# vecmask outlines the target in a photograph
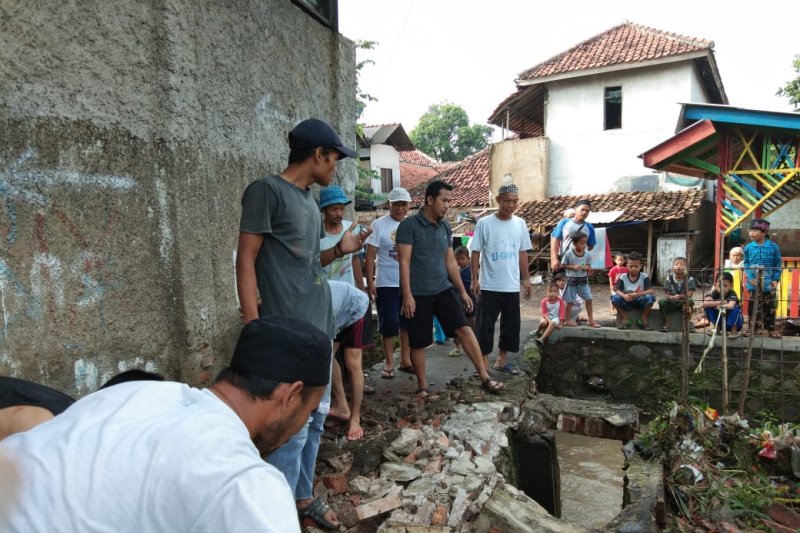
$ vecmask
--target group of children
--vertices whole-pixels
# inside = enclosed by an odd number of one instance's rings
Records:
[[[722,331],[720,308],[726,309],[724,329],[732,339],[742,335],[743,317],[740,303],[742,285],[746,286],[749,297],[749,315],[761,335],[780,336],[775,330],[775,294],[781,272],[781,255],[779,247],[768,238],[769,224],[766,220],[754,219],[749,229],[750,243],[743,248],[736,247],[730,250],[730,259],[726,261],[721,281],[717,280],[712,290],[704,294],[702,302],[705,320],[695,326],[712,325],[709,335],[715,330]],[[542,317],[537,342],[542,343],[558,328],[577,325],[581,302],[585,302],[589,326],[600,327],[592,318],[592,295],[587,281],[591,273],[591,252],[586,249],[587,236],[578,233],[573,236],[572,248],[564,254],[561,262],[566,272],[556,274],[541,304]],[[654,288],[647,274],[642,271],[643,263],[641,255],[633,251],[627,256],[620,254],[614,257],[615,266],[609,270],[612,313],[617,315],[617,328],[626,330],[634,325],[627,312],[635,309],[641,310],[641,317],[636,322],[639,328],[650,331],[649,316],[656,299]],[[690,312],[694,305],[692,297],[697,288],[696,280],[688,274],[687,258],[679,257],[674,259],[670,273],[664,285],[665,296],[657,301],[664,333],[669,331],[669,314]],[[755,296],[758,291],[758,306]]]

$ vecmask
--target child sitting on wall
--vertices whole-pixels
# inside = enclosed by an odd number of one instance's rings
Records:
[[[628,269],[626,265],[627,259],[624,254],[617,254],[614,258],[615,266],[609,270],[609,284],[610,294],[614,294],[614,286],[621,275],[627,273]],[[611,305],[610,311],[612,315],[616,314],[616,309]]]
[[[551,283],[547,289],[547,295],[541,302],[541,307],[542,317],[539,324],[538,331],[541,335],[534,340],[541,346],[550,335],[554,329],[561,329],[565,320],[566,312],[566,305],[563,299],[559,295],[559,286],[555,283]]]
[[[729,272],[723,272],[722,281],[724,294],[721,298],[719,288],[717,287],[705,295],[703,302],[705,314],[711,324],[712,328],[707,334],[712,334],[718,318],[720,305],[724,305],[726,311],[725,320],[725,329],[728,333],[728,338],[735,338],[739,336],[743,323],[743,319],[739,303],[739,299],[733,289],[733,275]]]
[[[618,329],[629,329],[633,322],[628,318],[627,311],[637,308],[642,310],[642,316],[637,322],[638,326],[645,330],[652,330],[648,320],[650,311],[655,301],[654,293],[651,282],[647,274],[642,272],[643,263],[640,253],[633,252],[628,255],[628,272],[620,276],[614,287],[614,293],[611,297],[612,304],[618,311]]]
[[[685,292],[688,299],[686,302],[691,309],[694,303],[692,299],[693,292],[696,290],[696,283],[693,277],[687,275],[687,259],[682,257],[678,257],[674,259],[671,272],[668,276],[664,286],[666,297],[658,301],[659,309],[662,321],[661,332],[669,332],[669,313],[678,312],[682,312],[684,308],[684,302]]]

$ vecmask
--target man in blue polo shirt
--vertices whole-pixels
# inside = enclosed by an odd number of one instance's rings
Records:
[[[402,300],[402,313],[408,320],[408,330],[412,364],[418,380],[418,395],[423,398],[430,396],[425,373],[425,348],[432,343],[432,322],[434,316],[438,319],[448,337],[456,336],[474,365],[484,387],[488,392],[496,393],[503,389],[503,384],[491,379],[484,364],[479,344],[466,319],[465,310],[472,310],[472,300],[464,287],[452,248],[452,229],[444,217],[449,207],[453,186],[437,179],[429,184],[425,193],[425,205],[414,215],[403,220],[398,227],[396,237],[400,266],[400,284]]]

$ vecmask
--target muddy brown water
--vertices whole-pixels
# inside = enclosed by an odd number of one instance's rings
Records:
[[[557,432],[556,439],[560,469],[561,489],[561,510],[563,519],[590,529],[602,527],[609,522],[620,512],[623,499],[623,456],[620,450],[622,443],[611,440],[594,438],[569,433]]]

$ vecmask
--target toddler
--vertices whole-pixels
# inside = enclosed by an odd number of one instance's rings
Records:
[[[557,283],[552,283],[548,286],[547,295],[541,302],[541,307],[542,317],[540,321],[538,329],[540,336],[535,341],[542,346],[544,342],[547,339],[554,329],[561,329],[565,320],[566,312],[566,305],[563,299],[559,295],[559,289]]]
[[[619,276],[628,272],[626,264],[627,257],[623,254],[617,254],[614,258],[615,266],[609,270],[609,284],[610,294],[614,294],[614,286],[619,278]],[[616,310],[612,304],[610,311],[612,315],[616,314]]]

